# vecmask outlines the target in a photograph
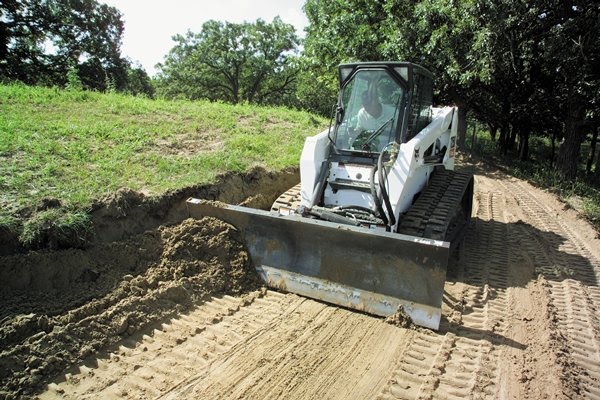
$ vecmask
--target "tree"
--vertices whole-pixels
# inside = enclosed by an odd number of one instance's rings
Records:
[[[556,21],[552,26],[542,44],[545,51],[543,55],[546,62],[546,68],[551,70],[554,74],[558,94],[557,99],[565,122],[564,140],[559,149],[556,165],[556,169],[567,178],[574,178],[577,173],[577,167],[580,156],[582,139],[587,125],[586,121],[597,115],[600,86],[600,48],[597,41],[600,36],[600,9],[594,1],[571,1],[558,4],[551,15]]]
[[[303,7],[310,24],[306,27],[307,34],[304,44],[304,50],[301,58],[298,88],[298,97],[302,107],[325,116],[330,116],[332,107],[335,102],[337,93],[337,65],[343,62],[362,61],[373,61],[381,59],[381,48],[383,41],[383,33],[380,28],[385,19],[385,15],[380,2],[361,0],[344,1],[340,0],[323,1],[317,0],[307,0]]]
[[[300,61],[296,94],[300,107],[311,112],[327,117],[331,117],[332,112],[336,99],[338,85],[337,76],[334,69],[325,67],[313,60],[303,57]]]
[[[458,146],[463,148],[465,144],[467,114],[472,108],[468,100],[480,85],[490,78],[488,65],[485,63],[488,38],[485,31],[481,29],[472,9],[475,5],[471,2],[449,2],[441,0],[423,1],[410,4],[400,1],[387,2],[386,9],[388,16],[386,26],[387,37],[385,49],[386,56],[396,58],[406,58],[421,64],[433,72],[436,79],[435,85],[437,96],[437,101],[443,104],[456,104],[459,110]],[[400,41],[403,45],[399,46]]]
[[[127,90],[130,94],[135,95],[145,95],[150,98],[154,98],[155,94],[155,90],[152,83],[151,79],[141,65],[133,65],[128,68],[128,81]]]
[[[436,78],[437,101],[459,105],[462,121],[466,121],[466,112],[468,108],[467,94],[472,92],[472,86],[482,79],[489,78],[485,63],[479,63],[473,49],[479,54],[485,47],[485,35],[473,46],[475,20],[469,17],[468,7],[461,2],[454,4],[439,0],[418,2],[414,1],[393,0],[385,2],[375,2],[366,0],[330,1],[308,0],[305,5],[305,11],[310,23],[305,44],[305,57],[314,64],[326,67],[329,74],[335,77],[335,67],[338,63],[353,61],[399,60],[416,62],[431,70]],[[464,139],[467,124],[461,124],[460,138]]]
[[[435,73],[436,102],[443,104],[456,104],[462,112],[471,112],[494,131],[500,132],[497,142],[502,153],[512,153],[524,160],[528,159],[530,134],[552,134],[552,138],[564,138],[556,162],[556,168],[566,177],[573,178],[577,171],[583,127],[597,115],[600,92],[599,65],[600,8],[591,0],[511,0],[507,1],[483,0],[450,1],[444,0],[390,0],[382,2],[359,0],[307,0],[305,10],[310,23],[305,44],[305,57],[317,68],[307,69],[310,74],[334,74],[334,65],[343,61],[403,60],[417,62]]]
[[[121,14],[117,9],[93,0],[4,0],[0,5],[0,80],[17,80],[30,84],[66,85],[69,71],[76,71],[84,88],[104,91],[109,87],[121,91],[128,91],[131,63],[120,55],[121,39],[124,27]],[[146,87],[146,94],[151,93]]]
[[[192,99],[204,98],[212,100],[221,100],[236,104],[242,101],[263,104],[288,104],[294,100],[297,68],[294,55],[297,50],[299,40],[292,25],[283,23],[277,16],[270,24],[259,19],[254,23],[240,23],[220,22],[212,20],[204,23],[200,33],[187,32],[186,36],[178,35],[172,37],[176,44],[165,58],[164,63],[159,64],[159,90],[162,95],[168,97],[181,96]]]
[[[45,82],[64,84],[66,73],[69,69],[87,61],[101,65],[104,71],[120,67],[120,42],[123,31],[123,24],[120,13],[116,8],[101,4],[94,0],[7,0],[0,7],[1,16],[0,59],[0,74],[6,79],[14,79],[29,83]]]

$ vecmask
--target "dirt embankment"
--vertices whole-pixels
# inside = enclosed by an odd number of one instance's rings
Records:
[[[0,258],[0,397],[70,398],[69,399],[124,398],[423,399],[423,398],[600,399],[600,241],[592,228],[549,194],[480,164],[471,167],[476,174],[473,220],[458,254],[449,265],[439,332],[414,327],[407,329],[400,313],[387,325],[383,319],[289,294],[260,289],[235,229],[213,219],[177,221],[169,226],[152,225],[154,222],[136,222],[135,230],[126,224],[119,228],[119,218],[106,216],[105,239],[85,250],[40,251]],[[110,218],[116,219],[114,232],[109,226]]]
[[[0,377],[5,395],[14,394],[25,395],[44,379],[61,371],[70,364],[134,334],[151,323],[188,309],[194,304],[216,294],[239,294],[259,284],[237,231],[232,227],[216,219],[205,218],[201,220],[188,219],[173,227],[161,227],[124,241],[100,245],[86,251],[72,250],[7,257],[1,260],[5,265],[0,274],[3,285],[0,300],[2,304],[0,335]]]
[[[115,193],[98,200],[91,205],[92,232],[82,231],[65,232],[64,228],[50,224],[42,226],[36,237],[29,239],[31,243],[27,246],[23,245],[15,232],[0,228],[0,256],[40,249],[84,248],[96,244],[126,239],[133,235],[165,225],[178,223],[188,216],[185,202],[190,196],[210,200],[216,200],[232,204],[243,204],[252,207],[265,209],[270,207],[279,194],[299,182],[299,172],[295,167],[279,172],[267,171],[261,168],[255,168],[244,174],[229,173],[219,176],[214,184],[206,184],[174,190],[160,196],[146,196],[142,193],[123,188]],[[38,211],[61,207],[61,202],[57,199],[46,199],[34,210],[23,210],[24,219]]]
[[[0,257],[0,390],[0,398],[29,395],[43,382],[69,365],[129,336],[157,321],[187,309],[197,303],[217,294],[238,294],[260,286],[237,231],[221,221],[205,218],[199,221],[188,219],[185,201],[190,196],[239,203],[258,208],[268,208],[279,194],[297,182],[298,176],[296,169],[277,173],[256,169],[246,174],[228,174],[220,177],[216,184],[178,190],[159,197],[150,197],[125,189],[94,204],[92,215],[95,233],[84,249],[49,249],[21,253],[18,244],[10,243],[2,248],[5,253],[12,253]],[[41,244],[56,244],[49,228]]]

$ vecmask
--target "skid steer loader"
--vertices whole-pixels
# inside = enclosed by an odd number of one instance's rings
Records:
[[[191,198],[187,204],[192,217],[212,216],[222,219],[242,231],[255,267],[264,281],[271,287],[382,316],[394,314],[400,306],[415,324],[435,329],[439,327],[447,264],[451,251],[459,242],[471,214],[473,190],[473,176],[454,172],[458,115],[456,107],[432,108],[432,73],[415,64],[406,62],[365,62],[339,65],[339,96],[329,129],[306,139],[300,161],[301,183],[276,199],[271,212]]]

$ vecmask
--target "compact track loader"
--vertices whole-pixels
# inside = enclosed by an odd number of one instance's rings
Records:
[[[471,175],[454,172],[458,115],[456,107],[432,108],[432,73],[415,64],[406,62],[369,62],[339,65],[339,96],[329,129],[306,139],[300,162],[301,183],[276,200],[270,212],[196,199],[188,199],[190,214],[195,217],[212,216],[227,221],[242,232],[257,271],[269,286],[317,299],[383,316],[394,314],[400,306],[416,324],[434,329],[439,327],[447,264],[451,251],[460,241],[471,214],[473,190],[473,179]]]

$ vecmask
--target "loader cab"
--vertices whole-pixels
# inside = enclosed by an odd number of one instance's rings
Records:
[[[339,75],[340,89],[337,106],[332,140],[339,154],[353,154],[357,156],[366,156],[379,153],[392,143],[405,143],[431,122],[432,88],[432,76],[430,72],[415,64],[403,62],[368,62],[364,63],[343,64],[339,66]]]

